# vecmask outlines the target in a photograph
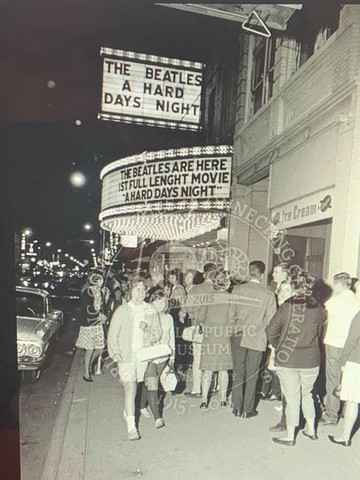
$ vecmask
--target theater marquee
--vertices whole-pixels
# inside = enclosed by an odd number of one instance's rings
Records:
[[[100,220],[103,229],[123,235],[133,235],[162,240],[183,240],[219,227],[221,219],[229,209],[231,180],[232,146],[208,146],[166,150],[154,152],[147,152],[118,160],[105,167],[101,172],[102,186],[102,196]]]
[[[189,130],[200,130],[200,117],[201,95],[203,75],[203,64],[196,62],[187,61],[108,48],[101,48],[101,54],[103,61],[103,76],[101,110],[99,118],[107,120]]]

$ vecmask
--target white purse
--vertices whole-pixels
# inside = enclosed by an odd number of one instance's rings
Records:
[[[188,327],[183,330],[182,337],[183,340],[195,343],[202,344],[203,342],[203,332],[199,324],[195,324],[195,325]]]
[[[147,347],[144,347],[138,350],[137,355],[137,359],[140,361],[149,361],[157,359],[164,357],[168,357],[172,352],[171,348],[166,344],[158,344],[156,345],[151,346]]]
[[[173,367],[168,366],[167,364],[161,374],[160,379],[161,384],[165,392],[167,392],[175,390],[178,381],[175,373]]]

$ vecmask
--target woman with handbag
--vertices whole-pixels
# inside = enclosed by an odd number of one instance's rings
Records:
[[[202,331],[199,326],[197,318],[197,314],[201,304],[200,302],[202,294],[204,297],[207,291],[213,292],[213,284],[209,277],[209,273],[214,270],[215,265],[211,264],[205,264],[204,269],[203,282],[199,284],[195,284],[195,278],[200,275],[197,271],[190,269],[185,272],[186,298],[179,315],[180,321],[185,324],[185,319],[188,318],[192,326],[184,328],[182,335],[183,339],[192,343],[192,390],[185,392],[185,396],[201,398],[202,369],[200,369],[202,336],[200,332]]]
[[[140,436],[135,424],[135,400],[138,382],[144,382],[144,377],[147,367],[147,362],[139,359],[139,352],[147,346],[153,345],[158,342],[161,337],[161,328],[158,316],[153,307],[148,304],[144,301],[146,293],[146,286],[144,280],[137,278],[133,278],[130,285],[131,299],[116,310],[112,318],[108,334],[108,349],[110,357],[118,364],[118,371],[121,383],[123,384],[125,392],[125,403],[124,414],[127,426],[129,440],[138,440]]]
[[[106,321],[106,317],[102,312],[102,288],[104,283],[104,279],[101,271],[95,271],[90,274],[88,279],[81,292],[81,297],[80,320],[81,324],[77,341],[75,345],[79,348],[85,349],[84,370],[83,380],[87,382],[93,382],[90,370],[90,366],[101,354],[105,346],[104,325]]]
[[[329,439],[332,443],[347,447],[351,447],[351,435],[359,413],[360,395],[360,311],[352,321],[351,325],[341,358],[341,362],[343,370],[340,391],[340,399],[345,402],[345,409],[343,429],[340,435],[334,436],[328,435]]]
[[[169,304],[169,310],[174,322],[176,351],[175,356],[175,366],[176,370],[182,370],[190,363],[188,349],[188,344],[183,341],[182,337],[182,333],[184,326],[179,316],[180,310],[186,298],[186,292],[183,286],[183,275],[179,268],[173,268],[168,275],[168,281],[171,287],[170,295],[168,300]]]
[[[221,399],[221,407],[227,406],[227,394],[229,378],[228,371],[233,368],[230,340],[230,336],[232,331],[231,324],[231,294],[227,292],[228,286],[227,278],[221,271],[214,275],[213,289],[202,297],[203,306],[198,310],[198,321],[203,330],[203,339],[200,366],[203,372],[202,383],[202,401],[199,409],[205,410],[208,408],[209,400],[209,392],[214,372],[218,372],[218,381]]]
[[[150,303],[155,309],[159,318],[162,332],[162,335],[158,343],[168,345],[171,350],[170,356],[157,358],[149,361],[145,375],[145,384],[143,385],[140,404],[141,412],[147,416],[146,412],[145,414],[147,401],[149,405],[155,421],[155,428],[162,428],[165,424],[160,414],[159,404],[160,402],[158,395],[160,377],[166,365],[168,365],[172,368],[174,364],[175,354],[175,334],[172,316],[165,311],[167,299],[162,289],[158,289],[151,294],[150,299]]]

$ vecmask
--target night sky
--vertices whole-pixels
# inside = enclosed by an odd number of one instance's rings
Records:
[[[101,187],[99,177],[100,169],[112,160],[143,151],[194,145],[203,142],[200,134],[97,120],[101,98],[101,83],[102,67],[99,53],[102,46],[198,61],[207,62],[218,36],[228,35],[232,40],[236,39],[238,26],[234,23],[178,11],[153,5],[149,2],[113,0],[27,0],[3,3],[1,19],[4,71],[4,83],[1,109],[2,133],[5,149],[6,180],[10,181],[15,231],[30,226],[36,238],[53,241],[61,247],[68,238],[87,238],[82,229],[83,222],[90,222],[97,226]],[[69,182],[69,175],[75,171],[82,171],[89,180],[84,188],[75,189]],[[53,88],[48,88],[48,81],[56,82]],[[98,230],[92,233],[96,239]]]

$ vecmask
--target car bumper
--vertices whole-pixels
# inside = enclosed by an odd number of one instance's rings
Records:
[[[41,356],[43,357],[36,358],[24,357],[20,359],[18,359],[18,370],[37,370],[41,367],[45,360],[45,356]]]

